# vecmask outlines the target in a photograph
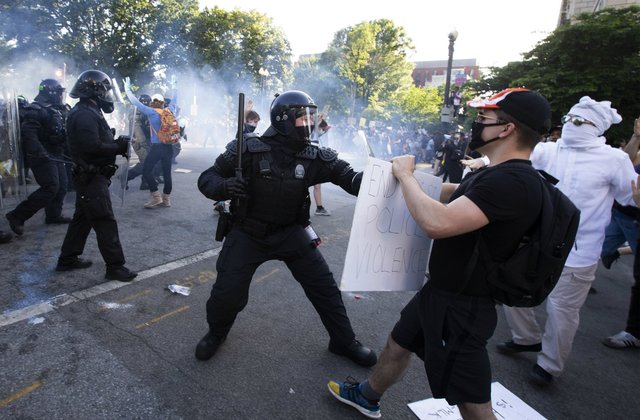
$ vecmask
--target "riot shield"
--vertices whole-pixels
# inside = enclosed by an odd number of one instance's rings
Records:
[[[131,141],[129,141],[127,158],[120,156],[116,156],[116,164],[118,168],[112,180],[110,188],[112,194],[121,200],[121,206],[124,207],[128,180],[129,162],[129,158],[131,157],[132,149]],[[120,107],[124,115],[129,117],[123,118],[124,126],[121,132],[117,132],[116,135],[125,135],[132,139],[137,110],[134,106],[120,104]]]
[[[136,108],[129,104],[125,104],[119,87],[117,79],[113,78],[113,90],[116,100],[114,113],[109,114],[115,117],[116,131],[116,137],[123,135],[128,136],[131,141],[132,138],[136,115]],[[121,202],[121,207],[124,206],[127,187],[129,166],[129,160],[132,151],[131,144],[129,140],[127,158],[117,155],[115,164],[118,168],[112,179],[110,190],[111,194],[119,198]]]
[[[0,198],[0,208],[4,208],[7,200],[10,199],[17,204],[25,198],[27,194],[25,179],[25,171],[20,140],[20,134],[19,111],[16,92],[2,88],[0,91],[0,187],[1,191]]]

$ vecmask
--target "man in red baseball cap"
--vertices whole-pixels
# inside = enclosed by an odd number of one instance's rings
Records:
[[[528,159],[534,147],[550,127],[550,105],[541,94],[525,89],[508,89],[486,100],[472,101],[468,104],[480,110],[472,128],[472,137],[469,147],[488,156],[492,164],[458,184],[444,184],[439,202],[424,193],[414,175],[415,156],[401,156],[393,159],[393,173],[398,180],[411,215],[424,231],[434,240],[429,265],[430,279],[404,308],[371,375],[365,382],[329,382],[328,387],[334,397],[371,418],[381,417],[379,400],[384,392],[402,377],[413,352],[423,360],[432,393],[435,398],[445,398],[450,405],[457,405],[463,418],[494,419],[491,402],[491,370],[486,344],[493,334],[497,323],[495,303],[487,289],[485,268],[480,263],[467,274],[467,266],[480,234],[493,260],[503,260],[513,254],[525,233],[535,224],[542,205],[540,178]]]

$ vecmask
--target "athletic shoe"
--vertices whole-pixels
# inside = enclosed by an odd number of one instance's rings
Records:
[[[513,340],[502,343],[496,345],[496,349],[501,353],[506,354],[513,354],[523,352],[541,352],[541,343],[534,344],[530,345],[525,345],[514,343]]]
[[[330,212],[323,207],[317,207],[315,211],[315,215],[322,216],[330,216],[331,214]]]
[[[550,385],[553,379],[553,376],[537,364],[535,364],[529,374],[530,380],[536,385],[543,387]]]
[[[640,348],[640,340],[631,334],[625,331],[620,332],[607,338],[602,341],[603,344],[608,347],[620,349],[629,348]]]
[[[331,394],[340,401],[355,408],[364,415],[370,418],[380,418],[381,415],[379,402],[371,402],[364,397],[361,392],[361,384],[357,382],[352,378],[348,376],[347,382],[339,383],[332,381],[328,382],[328,388]]]

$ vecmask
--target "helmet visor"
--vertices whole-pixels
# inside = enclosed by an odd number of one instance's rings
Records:
[[[292,109],[295,120],[294,125],[299,133],[303,133],[305,138],[309,141],[311,140],[312,133],[316,131],[315,128],[317,113],[317,108],[313,107],[306,107],[292,108]]]

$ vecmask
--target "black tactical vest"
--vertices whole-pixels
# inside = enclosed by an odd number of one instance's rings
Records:
[[[250,197],[247,210],[247,217],[268,223],[282,226],[300,223],[300,219],[307,217],[304,210],[309,194],[308,189],[310,185],[308,175],[312,160],[299,157],[295,157],[291,163],[284,165],[279,165],[274,158],[272,150],[256,153],[249,152],[251,159]]]

